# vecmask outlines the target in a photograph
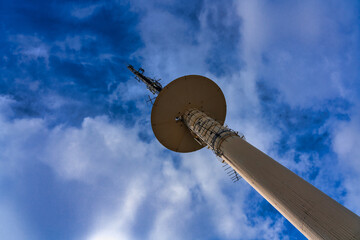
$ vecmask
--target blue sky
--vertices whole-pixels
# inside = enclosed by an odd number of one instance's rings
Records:
[[[7,240],[34,239],[82,239],[86,240],[139,239],[306,239],[243,180],[234,185],[223,171],[215,156],[207,149],[185,154],[173,153],[161,146],[153,135],[150,124],[151,107],[146,102],[148,93],[145,87],[133,79],[124,62],[144,68],[149,76],[162,79],[163,85],[183,75],[198,74],[211,78],[223,89],[228,105],[227,124],[233,129],[244,133],[248,141],[359,215],[360,211],[360,151],[357,145],[360,139],[360,7],[358,1],[322,1],[318,0],[286,1],[243,0],[235,1],[196,0],[68,1],[39,1],[4,0],[0,5],[0,237]]]

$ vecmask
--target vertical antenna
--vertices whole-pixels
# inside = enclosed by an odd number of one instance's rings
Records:
[[[133,66],[132,65],[128,65],[127,67],[135,76],[135,78],[136,80],[144,82],[149,90],[154,94],[160,94],[158,93],[162,90],[162,86],[159,82],[159,80],[156,80],[143,75],[145,69],[139,68],[139,70],[135,70]]]

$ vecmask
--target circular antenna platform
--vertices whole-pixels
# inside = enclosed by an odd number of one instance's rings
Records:
[[[177,121],[176,119],[184,114],[188,109],[195,108],[202,111],[215,120],[222,124],[224,123],[226,114],[226,103],[224,95],[218,85],[208,78],[198,75],[187,75],[174,80],[162,89],[154,102],[151,115],[151,121],[153,132],[160,143],[170,150],[177,152],[191,152],[202,148],[203,146],[196,141],[188,128],[182,121]]]

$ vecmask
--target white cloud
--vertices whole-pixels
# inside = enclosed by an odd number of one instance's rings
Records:
[[[131,170],[135,169],[136,164],[142,165],[143,158],[146,156],[151,156],[155,158],[160,154],[159,146],[153,141],[149,144],[141,141],[138,135],[141,130],[137,127],[133,129],[129,129],[119,124],[114,123],[110,123],[106,117],[97,117],[95,118],[85,118],[82,124],[81,128],[58,126],[52,130],[48,137],[47,147],[44,151],[44,156],[43,160],[55,168],[61,176],[70,179],[77,179],[83,181],[90,181],[95,179],[99,176],[106,175],[116,177],[120,177],[123,181],[127,176],[126,171],[122,172],[122,176],[117,176],[116,171],[120,171],[122,167]],[[118,167],[114,169],[113,165]],[[138,165],[137,168],[141,169]]]
[[[345,172],[345,186],[347,191],[345,198],[345,205],[353,211],[359,215],[360,215],[360,206],[359,202],[360,196],[360,190],[359,186],[360,178],[360,150],[358,146],[360,139],[360,116],[358,110],[355,110],[349,122],[344,122],[340,124],[334,130],[334,140],[333,145],[334,151],[338,154],[340,170]]]
[[[21,61],[25,62],[33,60],[39,60],[43,59],[45,62],[47,66],[49,62],[49,46],[45,43],[37,36],[31,36],[19,34],[14,36],[9,37],[9,41],[14,44],[15,44],[15,48],[13,53],[19,55]]]
[[[0,203],[0,235],[2,239],[13,240],[17,240],[36,239],[34,235],[31,233],[29,231],[23,220],[22,216],[16,210],[16,209],[11,202],[2,200]]]
[[[45,139],[47,130],[44,127],[44,122],[40,119],[17,119],[9,121],[0,115],[0,160],[0,175],[11,178],[15,178],[18,171],[21,171],[23,167],[23,162],[29,161],[33,159],[37,159],[40,151],[41,153],[41,145]]]
[[[12,106],[16,101],[10,97],[8,96],[6,96],[0,95],[0,113],[3,113],[0,116],[1,118],[2,116],[2,115],[7,116],[11,115],[12,111]]]
[[[83,6],[78,6],[74,7],[71,11],[71,14],[72,16],[82,20],[90,17],[98,11],[102,6],[102,4],[95,4],[91,5]]]
[[[283,1],[271,4],[265,1],[258,0],[256,1],[240,1],[238,11],[243,20],[242,30],[244,59],[246,64],[245,73],[246,78],[264,79],[274,88],[280,91],[286,102],[294,106],[308,107],[319,101],[340,96],[352,92],[350,85],[355,81],[354,77],[358,70],[355,66],[356,53],[355,49],[359,49],[359,44],[355,39],[359,34],[357,30],[344,34],[338,27],[339,21],[346,27],[351,27],[352,21],[351,16],[341,21],[342,17],[338,15],[338,9],[342,9],[343,13],[355,17],[351,6],[345,3],[338,3],[332,2],[326,6],[319,1],[299,1],[294,4]]]
[[[88,34],[68,34],[65,38],[55,41],[51,46],[52,55],[59,57],[61,59],[71,60],[76,61],[82,64],[93,64],[92,59],[89,59],[89,55],[80,54],[84,47],[87,47],[96,41],[97,41],[96,35]],[[100,53],[103,54],[105,53]]]
[[[126,193],[118,199],[118,206],[115,206],[111,209],[116,209],[106,213],[97,217],[96,221],[95,231],[85,238],[91,240],[128,240],[133,239],[131,230],[135,220],[140,220],[136,219],[137,213],[139,209],[139,205],[145,200],[144,197],[146,196],[147,188],[144,182],[138,183],[142,180],[130,179],[127,189]]]

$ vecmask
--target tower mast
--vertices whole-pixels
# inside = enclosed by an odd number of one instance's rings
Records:
[[[247,142],[234,131],[224,126],[226,111],[226,104],[224,96],[220,88],[211,80],[205,77],[197,75],[189,75],[176,79],[163,88],[155,89],[154,82],[137,71],[130,65],[130,70],[147,85],[149,90],[158,94],[152,108],[151,119],[152,129],[159,142],[167,148],[177,152],[192,152],[206,146],[213,150],[216,155],[222,158],[223,162],[229,165],[303,234],[310,239],[360,239],[360,217],[343,206],[312,185]]]

